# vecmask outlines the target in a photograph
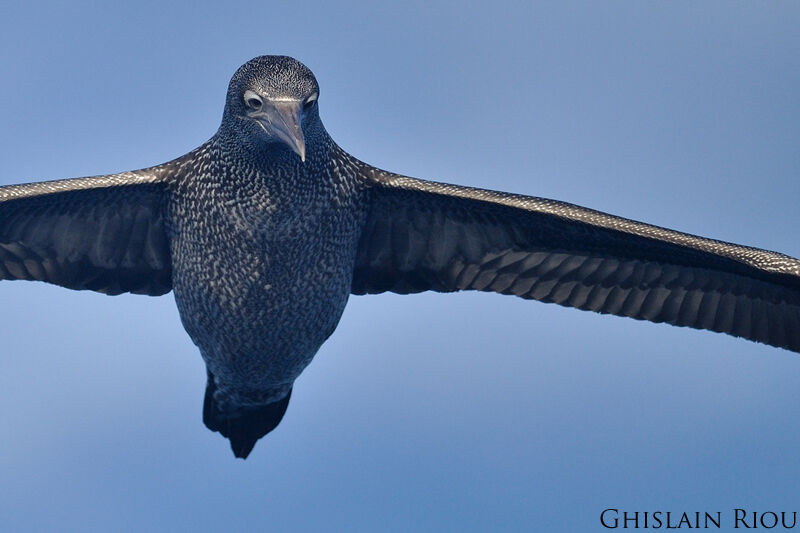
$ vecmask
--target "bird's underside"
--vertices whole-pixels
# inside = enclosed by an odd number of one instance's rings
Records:
[[[121,174],[0,187],[0,280],[38,280],[73,289],[154,295],[187,290],[179,281],[209,279],[185,270],[226,261],[225,247],[242,244],[223,229],[234,227],[258,251],[262,228],[281,227],[289,235],[307,227],[306,234],[270,243],[303,243],[289,253],[270,257],[271,269],[289,273],[280,282],[300,286],[302,269],[296,264],[280,264],[281,258],[296,258],[322,240],[351,248],[327,255],[318,270],[342,281],[331,296],[314,295],[316,317],[346,301],[348,283],[353,294],[440,292],[475,290],[507,294],[591,311],[720,332],[800,353],[800,261],[781,254],[688,235],[556,201],[419,180],[375,169],[342,151],[330,138],[318,118],[318,84],[309,70],[294,59],[266,55],[246,63],[231,79],[221,129],[205,146],[164,165]],[[288,395],[265,405],[230,411],[213,402],[225,391],[210,373],[204,418],[208,427],[230,438],[237,456],[246,456],[257,439],[278,424],[288,404]],[[200,309],[226,309],[220,302],[205,302],[209,287],[189,287]],[[209,215],[200,225],[184,224],[184,217],[198,212]],[[221,297],[236,299],[240,287],[230,283]],[[290,390],[295,374],[274,384],[279,390]],[[358,211],[352,216],[329,217],[315,208],[348,215],[349,205]],[[176,232],[199,227],[208,240]],[[223,354],[213,365],[219,370],[231,364]],[[306,310],[294,299],[293,316]],[[314,335],[321,343],[331,331]],[[350,219],[347,231],[336,222]],[[206,324],[225,317],[205,316]],[[191,248],[192,261],[180,254]],[[247,209],[240,209],[239,200],[249,202]],[[225,218],[236,211],[236,221]]]
[[[591,311],[720,332],[800,352],[800,261],[780,254],[703,239],[621,219],[568,204],[524,196],[446,185],[393,175],[364,166],[362,192],[367,199],[368,213],[361,235],[352,282],[352,294],[476,290],[509,294]],[[138,173],[112,178],[100,177],[0,188],[0,279],[40,280],[73,289],[88,289],[110,294],[126,292],[159,295],[170,291],[172,269],[164,210],[171,190],[167,183],[142,179]],[[246,457],[257,440],[278,425],[286,409],[288,398],[235,418],[218,417],[208,392],[203,416],[207,426],[229,438],[237,457]]]

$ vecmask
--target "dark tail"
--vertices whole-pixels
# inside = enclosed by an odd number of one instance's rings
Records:
[[[203,422],[210,430],[219,432],[230,441],[234,455],[245,460],[258,440],[279,425],[286,411],[291,395],[291,388],[283,399],[266,405],[253,408],[241,408],[232,413],[220,410],[214,398],[216,387],[213,377],[209,372],[203,410]]]

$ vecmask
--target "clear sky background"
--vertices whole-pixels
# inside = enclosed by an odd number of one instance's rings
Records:
[[[762,511],[800,510],[800,358],[795,354],[722,335],[599,315],[502,296],[479,294],[353,297],[337,331],[298,381],[284,423],[258,444],[247,462],[235,460],[225,439],[205,429],[200,418],[206,374],[198,352],[182,329],[172,297],[106,296],[25,282],[1,282],[0,304],[0,520],[5,531],[522,531],[593,531],[603,509],[723,512],[723,526],[731,527],[733,507]],[[800,7],[794,2],[491,3],[493,7],[406,1],[396,7],[354,3],[263,2],[179,3],[138,1],[107,6],[100,2],[40,2],[0,8],[0,184],[101,174],[148,166],[177,157],[205,141],[218,127],[228,80],[239,65],[257,54],[289,54],[307,63],[320,81],[322,120],[339,145],[367,162],[408,175],[559,199],[672,228],[800,256]]]

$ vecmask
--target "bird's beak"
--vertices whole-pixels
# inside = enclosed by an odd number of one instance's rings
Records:
[[[283,101],[267,100],[262,111],[252,114],[253,118],[257,119],[268,133],[278,138],[294,151],[304,163],[306,153],[304,136],[301,125],[302,107],[302,102],[296,101]]]

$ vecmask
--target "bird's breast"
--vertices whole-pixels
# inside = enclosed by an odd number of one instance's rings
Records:
[[[273,197],[254,202],[207,202],[203,205],[177,205],[171,237],[174,293],[183,323],[215,376],[224,380],[226,375],[235,381],[256,381],[263,385],[290,382],[300,373],[336,326],[349,296],[359,228],[358,209],[329,201],[282,205]]]

